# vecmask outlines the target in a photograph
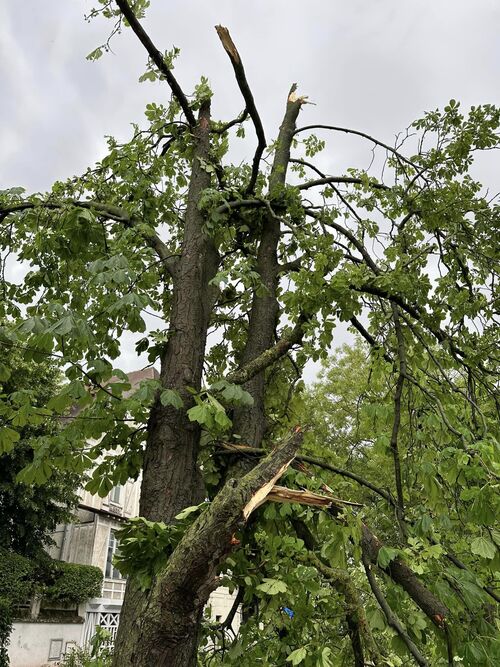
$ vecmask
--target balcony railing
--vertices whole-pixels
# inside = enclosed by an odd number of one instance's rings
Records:
[[[125,579],[109,579],[105,578],[103,582],[102,593],[102,597],[105,598],[115,600],[123,600],[125,591],[126,581]]]

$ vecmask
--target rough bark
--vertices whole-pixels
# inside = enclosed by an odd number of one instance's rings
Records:
[[[203,217],[198,208],[199,196],[210,184],[210,174],[203,169],[200,160],[208,160],[210,104],[205,103],[200,110],[198,123],[193,133],[194,155],[184,226],[184,234],[180,257],[175,270],[169,340],[162,359],[161,382],[163,387],[175,389],[182,396],[186,409],[193,399],[185,387],[200,388],[208,325],[214,296],[210,281],[217,271],[218,255],[212,239],[203,232]],[[162,405],[158,398],[152,409],[149,421],[140,502],[140,514],[150,520],[171,522],[183,507],[199,504],[204,499],[204,486],[197,462],[200,431],[198,424],[189,421],[185,411]],[[133,582],[128,582],[115,649],[114,665],[152,665],[148,655],[150,647],[140,641],[139,619],[144,615],[146,609],[155,610],[154,596],[158,593],[155,589],[146,594],[137,589]],[[185,637],[177,662],[168,664],[187,666],[195,661],[198,639],[196,623],[189,637]],[[182,605],[178,609],[179,617],[184,614]]]
[[[383,571],[390,576],[393,581],[401,586],[426,615],[442,630],[444,626],[444,621],[447,617],[449,613],[447,608],[421,581],[413,571],[401,559],[397,558],[390,562],[390,564]],[[362,547],[364,556],[371,564],[377,564],[378,554],[383,545],[369,527],[363,524],[362,529]]]

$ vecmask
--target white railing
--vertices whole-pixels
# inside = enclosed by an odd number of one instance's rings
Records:
[[[84,626],[82,642],[84,646],[88,645],[95,634],[96,630],[98,626],[105,630],[109,631],[111,635],[110,643],[113,643],[116,638],[120,615],[119,612],[87,612]]]

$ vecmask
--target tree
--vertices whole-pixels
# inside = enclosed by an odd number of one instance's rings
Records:
[[[2,246],[34,266],[21,286],[4,282],[2,346],[22,346],[30,355],[62,355],[69,382],[47,409],[62,414],[71,404],[80,408],[49,448],[39,447],[26,476],[40,482],[52,467],[78,472],[95,467],[88,488],[105,496],[113,485],[142,472],[141,517],[122,533],[121,567],[130,573],[114,657],[115,665],[196,665],[204,605],[222,577],[238,588],[247,620],[242,635],[229,648],[223,639],[211,659],[248,664],[340,665],[345,646],[335,617],[341,611],[355,664],[395,664],[410,653],[418,664],[477,664],[464,646],[466,632],[485,638],[493,633],[487,612],[471,627],[451,603],[474,590],[478,606],[499,600],[489,581],[482,582],[462,564],[468,586],[437,581],[418,557],[421,543],[440,559],[455,558],[440,541],[459,529],[456,521],[437,520],[436,546],[416,526],[446,512],[451,497],[477,531],[471,549],[483,566],[497,555],[491,510],[497,481],[495,416],[498,412],[496,338],[498,206],[468,173],[476,153],[498,147],[499,111],[490,105],[474,107],[464,116],[456,101],[414,123],[418,143],[396,148],[358,131],[331,125],[297,126],[305,100],[292,85],[276,141],[268,142],[239,53],[226,28],[216,27],[245,104],[241,115],[225,123],[211,120],[211,90],[204,78],[188,98],[173,73],[175,51],[161,53],[139,23],[148,3],[117,0],[94,10],[116,22],[113,33],[130,26],[150,58],[144,79],[162,78],[173,94],[169,105],[147,105],[148,126],[123,145],[109,138],[109,155],[80,177],[55,184],[47,196],[28,196],[16,189],[2,193],[0,208]],[[387,471],[387,489],[354,472],[348,478],[373,492],[366,500],[373,518],[374,497],[380,496],[389,509],[374,529],[363,517],[366,509],[337,498],[337,472],[326,462],[328,491],[309,477],[307,451],[329,454],[311,431],[294,427],[301,410],[301,373],[307,360],[327,356],[337,322],[348,322],[367,342],[382,397],[372,444]],[[382,180],[356,169],[337,177],[320,172],[312,160],[327,144],[310,132],[355,134],[387,154]],[[145,382],[133,393],[122,370],[113,368],[123,331],[144,333],[136,348],[160,366],[160,380]],[[363,612],[377,603],[399,638],[390,659],[384,634],[379,647]],[[228,161],[229,140],[242,135],[249,123],[257,137],[255,153],[248,164],[235,166]],[[147,332],[143,314],[148,308],[160,317],[158,330]],[[303,631],[291,622],[289,599],[300,606]],[[391,607],[414,616],[417,620],[406,629]],[[15,330],[7,323],[26,305],[24,323]],[[438,464],[455,473],[444,486]],[[380,584],[377,571],[398,586]],[[285,501],[280,511],[264,501]],[[215,330],[220,337],[207,345],[208,334]],[[225,625],[207,629],[224,636]],[[267,149],[273,165],[262,159]]]
[[[56,365],[47,360],[37,364],[25,360],[18,349],[4,347],[0,369],[0,394],[4,399],[0,421],[5,433],[0,452],[0,509],[2,520],[0,527],[0,547],[24,556],[37,558],[51,541],[50,535],[57,525],[71,520],[71,511],[77,504],[76,488],[79,482],[78,477],[56,469],[50,469],[48,479],[41,485],[26,485],[22,480],[23,473],[32,463],[35,449],[50,441],[61,430],[57,419],[48,420],[44,409],[47,403],[60,390],[61,374]],[[5,427],[10,420],[16,428]],[[11,440],[9,436],[20,439]]]

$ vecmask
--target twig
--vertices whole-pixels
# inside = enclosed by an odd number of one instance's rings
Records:
[[[216,126],[212,127],[211,132],[215,134],[222,134],[228,130],[232,127],[245,121],[249,114],[248,110],[245,108],[243,112],[239,116],[228,122],[220,126]]]
[[[418,171],[419,170],[419,166],[401,154],[395,149],[387,144],[386,144],[363,132],[357,131],[349,128],[320,124],[318,125],[309,125],[297,129],[294,134],[296,135],[301,132],[309,130],[320,129],[324,129],[341,132],[348,134],[352,134],[364,138],[385,149],[392,153],[402,161],[408,164]]]

